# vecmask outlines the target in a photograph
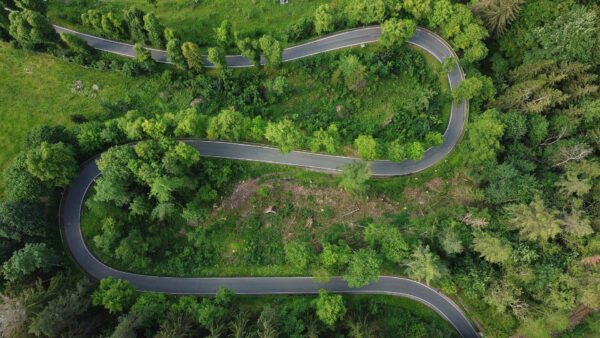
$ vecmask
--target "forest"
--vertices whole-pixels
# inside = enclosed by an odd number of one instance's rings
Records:
[[[0,0],[0,133],[2,178],[0,190],[0,334],[9,337],[231,337],[319,337],[460,336],[452,325],[427,306],[402,297],[375,295],[341,295],[321,290],[317,296],[244,296],[222,287],[215,296],[180,296],[138,291],[129,281],[110,277],[98,281],[87,275],[70,254],[59,220],[62,198],[83,167],[94,160],[101,174],[88,191],[81,213],[82,234],[89,249],[103,263],[119,270],[149,275],[180,277],[264,277],[305,276],[323,284],[339,275],[352,289],[378,282],[380,276],[406,277],[435,288],[455,302],[482,335],[492,337],[596,337],[600,335],[600,85],[600,28],[598,3],[587,0],[485,0],[466,2],[447,0],[290,0],[286,6],[274,0],[258,0],[241,4],[227,0],[140,0],[78,1]],[[356,158],[334,175],[290,166],[206,157],[193,145],[197,139],[271,146],[286,154],[297,150]],[[416,174],[391,178],[372,178],[371,160],[410,161],[422,159],[427,149],[443,144],[452,106],[468,99],[468,119],[460,142],[444,160]],[[381,24],[381,35],[376,43],[322,53],[283,63],[283,50],[335,32]],[[52,24],[134,45],[135,57],[129,58],[94,49],[78,35],[56,32]],[[431,54],[407,43],[418,29],[428,29],[443,38],[457,54],[440,63]],[[228,67],[227,55],[243,55],[255,66],[247,68]],[[451,90],[448,75],[459,63],[466,79]],[[166,49],[169,64],[153,60],[152,48]]]

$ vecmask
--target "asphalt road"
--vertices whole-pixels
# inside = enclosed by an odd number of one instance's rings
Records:
[[[478,333],[456,304],[438,291],[424,284],[404,278],[381,276],[378,281],[361,288],[351,288],[339,277],[334,277],[328,284],[318,284],[308,277],[216,278],[187,278],[148,276],[119,271],[100,262],[87,247],[81,231],[80,215],[86,193],[100,174],[95,162],[91,160],[83,166],[79,176],[65,192],[61,201],[60,221],[65,241],[77,263],[92,277],[99,279],[111,276],[127,280],[139,290],[172,294],[189,294],[210,295],[215,294],[220,286],[228,288],[239,294],[254,295],[298,294],[317,294],[321,288],[340,293],[384,294],[406,297],[419,301],[434,310],[455,327],[463,337],[479,337]],[[297,151],[281,155],[278,150],[272,147],[204,140],[183,140],[196,148],[205,156],[272,163],[303,167],[323,171],[337,172],[344,164],[358,159]],[[402,162],[378,161],[371,162],[374,176],[387,177],[411,174],[425,169],[442,160],[453,148],[460,138],[467,116],[468,109],[467,102],[463,102],[458,106],[453,105],[449,124],[444,135],[444,143],[440,146],[428,149],[423,159],[416,161],[406,160]],[[324,52],[377,41],[381,31],[380,26],[375,26],[334,34],[300,45],[286,48],[283,54],[283,60],[288,61]],[[432,32],[419,28],[408,42],[425,50],[441,61],[455,55],[449,45]],[[131,57],[135,55],[131,45],[96,37],[55,26],[56,31],[74,33],[85,39],[92,47],[109,52]],[[228,56],[229,67],[247,67],[252,65],[248,60],[240,56]],[[460,67],[457,67],[447,77],[452,88],[465,78]],[[153,58],[160,62],[166,62],[166,52],[158,50],[151,50]]]

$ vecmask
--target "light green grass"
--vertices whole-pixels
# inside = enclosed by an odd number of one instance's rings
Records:
[[[176,92],[168,102],[160,99],[159,92],[168,91],[158,79],[129,78],[118,72],[87,69],[78,65],[68,63],[47,55],[12,49],[5,42],[0,44],[0,171],[5,169],[18,152],[22,150],[22,141],[27,132],[34,127],[45,124],[59,124],[71,126],[70,116],[77,114],[92,118],[101,113],[101,101],[114,101],[128,95],[136,97],[136,101],[151,111],[171,109],[187,104],[191,98],[186,92]],[[80,79],[86,89],[81,93],[72,93],[72,84]],[[99,86],[98,92],[91,89],[94,84]],[[0,194],[3,189],[0,182]]]
[[[145,0],[105,0],[101,1],[89,0],[68,0],[54,1],[50,0],[49,5],[48,17],[54,22],[74,28],[82,28],[80,24],[80,15],[88,9],[98,9],[104,12],[112,11],[118,13],[131,7],[135,6],[146,12],[154,12],[165,26],[175,29],[185,40],[194,41],[204,45],[214,45],[214,28],[218,27],[223,20],[228,20],[232,23],[234,31],[243,34],[268,33],[285,42],[285,33],[289,25],[304,17],[312,16],[318,6],[323,3],[343,3],[344,0],[292,0],[286,5],[280,5],[278,0],[200,0],[196,2],[192,0],[159,0],[155,8]]]

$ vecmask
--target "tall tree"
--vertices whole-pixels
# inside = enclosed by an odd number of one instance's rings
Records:
[[[492,263],[501,264],[506,263],[510,258],[512,250],[509,244],[504,244],[502,240],[484,232],[476,232],[473,241],[473,249],[480,253],[481,257]]]
[[[6,201],[0,204],[0,237],[20,241],[29,237],[42,237],[46,235],[48,226],[45,217],[45,212],[43,207],[39,201]]]
[[[511,24],[517,19],[521,10],[525,0],[483,0],[471,6],[470,8],[473,13],[481,17],[486,27],[489,31],[494,33],[495,37],[497,38],[503,35]]]
[[[233,44],[233,37],[232,26],[231,22],[227,20],[223,20],[218,28],[215,29],[216,37],[217,42],[218,46],[225,49],[229,47]]]
[[[192,42],[185,42],[182,46],[182,53],[186,60],[188,65],[189,69],[199,72],[204,69],[204,56],[200,52],[199,46]]]
[[[314,305],[316,308],[316,313],[318,318],[328,327],[333,328],[336,322],[343,317],[346,312],[344,301],[341,295],[337,295],[331,294],[327,291],[323,289],[320,289],[318,298],[314,300]]]
[[[381,268],[381,260],[373,249],[368,248],[364,249],[361,249],[353,254],[348,267],[343,277],[344,280],[348,282],[349,287],[361,287],[379,279],[379,275]]]
[[[232,141],[236,141],[242,138],[245,134],[247,122],[246,118],[242,114],[232,108],[222,110],[218,115],[210,118],[207,130],[207,137],[213,139],[220,138]]]
[[[265,56],[268,66],[275,68],[279,67],[282,61],[282,56],[283,48],[280,43],[280,42],[275,39],[269,35],[265,35],[259,39],[259,44],[263,54]]]
[[[17,7],[23,10],[29,10],[37,12],[45,15],[47,10],[47,5],[45,1],[43,0],[16,0],[14,1]]]
[[[470,165],[478,165],[490,161],[496,161],[496,151],[501,150],[500,140],[503,134],[504,127],[498,117],[498,112],[494,110],[487,110],[473,122],[470,126],[463,149],[465,158]]]
[[[143,17],[144,25],[144,29],[146,30],[148,38],[151,44],[156,47],[161,48],[165,48],[164,30],[164,26],[160,23],[158,19],[154,13],[148,13]]]
[[[74,151],[68,146],[61,142],[53,144],[43,142],[39,148],[33,149],[28,152],[26,161],[27,169],[30,173],[44,182],[48,182],[52,186],[60,187],[68,185],[77,175],[78,170],[78,166]]]
[[[314,16],[314,22],[315,30],[317,34],[321,34],[331,32],[334,28],[335,18],[333,10],[329,4],[323,4],[316,9]]]
[[[360,158],[366,161],[371,161],[376,159],[378,155],[378,144],[376,140],[370,135],[361,135],[355,139],[354,144],[357,149]]]
[[[383,22],[382,27],[382,34],[379,39],[379,42],[383,45],[387,47],[391,47],[403,45],[406,42],[413,36],[417,27],[417,23],[413,20],[407,19],[402,19],[392,18]]]
[[[20,12],[16,11],[10,13],[9,16],[10,23],[9,30],[10,35],[25,49],[33,50],[37,50],[52,46],[59,41],[59,36],[46,18],[40,13],[26,9]]]
[[[2,271],[6,279],[12,281],[19,279],[40,270],[44,272],[48,272],[53,267],[60,265],[60,258],[53,249],[47,247],[45,243],[38,243],[34,244],[28,243],[21,249],[14,252],[11,258],[2,265]]]
[[[227,63],[225,51],[222,48],[216,47],[212,48],[209,48],[208,51],[208,58],[207,56],[208,61],[212,63],[219,69],[223,69],[227,68]]]
[[[265,138],[279,147],[281,153],[286,153],[298,148],[302,147],[304,140],[304,136],[301,130],[292,121],[285,119],[277,123],[268,123],[265,134]]]
[[[244,38],[236,41],[236,45],[240,51],[241,55],[249,59],[255,67],[261,67],[261,55],[260,46],[258,40],[253,40],[248,37]]]
[[[125,12],[125,18],[129,28],[130,38],[135,42],[143,44],[146,43],[147,38],[145,29],[144,28],[144,19],[145,13],[137,8],[136,7],[132,7]]]
[[[562,230],[563,221],[557,217],[559,212],[548,208],[544,205],[544,201],[537,195],[530,204],[515,204],[505,207],[508,216],[507,221],[513,228],[518,230],[522,238],[533,241],[537,241],[543,243],[559,234]]]
[[[92,295],[92,300],[94,305],[102,305],[112,314],[126,311],[134,303],[136,296],[135,291],[135,287],[133,286],[127,281],[119,279],[118,280],[111,276],[107,278],[102,279],[98,288]]]
[[[402,7],[408,12],[413,15],[414,18],[418,20],[427,16],[431,11],[431,0],[406,0],[402,3]]]
[[[353,162],[346,164],[342,167],[342,172],[341,176],[340,185],[346,190],[354,194],[359,194],[365,192],[368,186],[367,183],[368,179],[371,177],[372,173],[370,168],[370,164],[363,162],[357,161],[353,161]]]
[[[180,40],[176,38],[168,40],[166,47],[167,53],[167,60],[175,65],[180,68],[186,68],[186,59],[182,51],[182,44]]]
[[[423,280],[428,286],[431,281],[441,277],[439,258],[434,254],[430,252],[429,246],[419,245],[405,262],[407,275],[411,278],[418,280]]]

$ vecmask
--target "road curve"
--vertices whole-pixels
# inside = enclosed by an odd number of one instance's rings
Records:
[[[316,294],[323,288],[337,293],[382,294],[406,297],[420,302],[431,308],[452,324],[462,337],[479,337],[478,333],[457,305],[442,293],[422,283],[404,278],[381,276],[378,281],[361,288],[351,288],[339,277],[334,277],[327,284],[318,284],[309,277],[266,277],[188,278],[149,276],[120,271],[106,265],[97,259],[86,245],[82,232],[80,219],[85,196],[96,178],[101,174],[94,159],[84,164],[79,176],[62,196],[59,220],[65,242],[74,258],[81,268],[94,278],[101,279],[111,276],[128,281],[139,290],[172,294],[187,294],[210,295],[215,294],[220,286],[228,288],[239,294],[249,295]],[[182,140],[198,149],[202,156],[214,157],[282,164],[335,172],[346,163],[357,160],[353,158],[296,151],[281,155],[277,149],[270,147],[217,141],[195,140]],[[464,101],[459,105],[453,105],[449,122],[442,145],[427,150],[423,159],[418,161],[406,160],[402,162],[372,161],[373,176],[387,177],[411,174],[425,169],[442,160],[453,148],[459,140],[467,117],[468,103]],[[377,41],[381,33],[380,26],[375,26],[334,34],[300,45],[286,48],[283,53],[283,61],[289,61],[324,52]],[[452,56],[456,56],[448,44],[432,32],[419,28],[408,42],[425,50],[440,61]],[[96,37],[55,26],[57,31],[77,34],[88,42],[92,47],[105,51],[130,57],[135,55],[131,45]],[[447,76],[452,89],[465,78],[458,64]],[[247,67],[252,65],[248,60],[240,56],[228,56],[227,60],[230,67]],[[152,57],[159,62],[166,62],[166,52],[152,49]],[[207,62],[208,67],[213,66]]]

